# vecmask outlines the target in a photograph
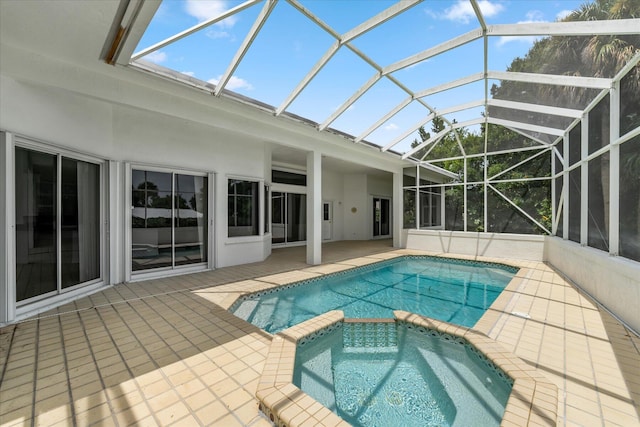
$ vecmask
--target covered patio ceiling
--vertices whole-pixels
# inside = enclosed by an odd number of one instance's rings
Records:
[[[481,0],[431,1],[320,1],[316,0],[176,1],[123,0],[102,55],[105,61],[142,70],[198,88],[216,97],[232,98],[274,115],[304,122],[320,131],[337,133],[353,143],[365,144],[411,161],[422,161],[426,150],[452,131],[456,136],[461,128],[477,133],[481,126],[499,125],[526,136],[541,148],[548,148],[583,117],[584,111],[608,93],[617,79],[640,61],[640,54],[601,75],[583,75],[581,64],[570,64],[575,55],[568,55],[563,71],[543,63],[513,72],[512,60],[526,55],[535,42],[547,37],[557,38],[637,35],[640,31],[640,19],[580,21],[569,13],[580,6],[580,2],[569,0],[536,3]],[[437,117],[445,128],[426,138],[418,132],[421,127],[429,128]],[[555,95],[540,99],[533,94],[546,91]]]

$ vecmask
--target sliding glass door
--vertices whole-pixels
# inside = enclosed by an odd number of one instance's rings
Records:
[[[282,244],[306,241],[306,195],[304,194],[277,192],[272,192],[272,221],[271,228],[273,244]]]
[[[169,172],[143,170],[133,169],[132,173],[131,208],[132,244],[131,267],[133,272],[161,268],[173,268],[180,266],[207,262],[208,219],[208,180],[206,176]]]
[[[373,237],[390,236],[390,199],[374,197],[373,200]]]
[[[101,210],[100,189],[100,165],[55,154],[45,153],[16,146],[15,153],[15,208],[16,230],[16,302],[23,302],[49,295],[55,295],[66,289],[101,278],[102,243],[100,225]]]

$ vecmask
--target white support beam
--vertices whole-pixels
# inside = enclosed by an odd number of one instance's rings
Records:
[[[569,164],[569,132],[566,132],[563,136],[563,151],[564,155],[563,164],[563,191],[562,195],[563,199],[563,213],[562,217],[563,225],[563,233],[562,237],[564,241],[569,239],[569,195],[570,189],[569,174],[568,170]]]
[[[487,34],[490,36],[583,36],[606,35],[637,35],[640,27],[640,19],[617,19],[612,20],[557,22],[529,22],[518,24],[502,24],[492,25],[487,28]]]
[[[15,204],[15,167],[13,134],[6,132],[0,132],[0,187],[4,195],[0,201],[0,249],[1,254],[0,259],[0,324],[8,322],[15,319],[16,297],[16,244],[15,239],[16,235]]]
[[[289,95],[281,105],[276,109],[276,116],[280,115],[297,97],[328,62],[337,52],[340,47],[340,43],[336,40],[332,45],[319,60],[297,86]]]
[[[580,158],[581,158],[580,181],[580,244],[584,246],[588,246],[588,236],[589,214],[588,204],[589,190],[589,175],[588,170],[589,166],[589,162],[584,160],[588,158],[589,132],[589,114],[585,114],[581,124],[581,145],[580,149],[581,153]]]
[[[548,234],[551,235],[551,232],[543,225],[538,221],[531,216],[525,211],[517,205],[501,192],[494,187],[490,184],[487,184],[487,187],[491,188],[494,192],[515,208],[522,214],[539,227]]]
[[[341,43],[344,44],[356,38],[382,24],[409,9],[422,2],[424,0],[408,0],[396,3],[378,14],[345,33],[341,37]]]
[[[549,146],[534,146],[532,147],[526,147],[514,149],[500,150],[499,151],[487,152],[487,156],[506,154],[517,152],[533,151],[540,150],[546,150]],[[484,151],[483,153],[469,154],[465,156],[457,156],[441,158],[424,161],[424,162],[429,164],[436,161],[439,162],[445,161],[460,160],[465,157],[470,158],[485,157]]]
[[[435,135],[415,147],[402,155],[402,159],[404,160],[411,156],[420,150],[432,143],[436,141],[445,135],[452,130],[449,126]],[[401,140],[407,137],[409,135],[405,135]]]
[[[308,18],[319,26],[337,40],[340,40],[340,35],[336,32],[328,25],[318,17],[302,5],[296,0],[287,0],[288,3]]]
[[[322,264],[322,219],[321,215],[322,211],[322,160],[321,153],[317,151],[311,151],[307,153],[306,161],[307,179],[307,191],[306,198],[307,211],[306,215],[307,227],[306,260],[307,264],[314,265]]]
[[[559,200],[558,208],[557,206],[555,214],[553,217],[554,219],[552,227],[552,231],[554,235],[557,235],[557,229],[561,219],[563,218],[564,204],[564,193],[566,190],[563,185]],[[552,205],[555,206],[555,200]],[[557,237],[562,237],[561,235]]]
[[[435,117],[435,113],[430,113],[430,114],[417,122],[412,126],[407,129],[404,133],[382,148],[381,151],[386,151],[400,142],[409,136],[416,131],[422,126],[430,121]]]
[[[482,124],[486,122],[486,118],[485,117],[481,117],[479,118],[473,119],[453,124],[452,126],[453,130],[462,128],[479,124]]]
[[[216,86],[214,93],[215,96],[219,96],[237,68],[261,29],[265,23],[268,17],[277,3],[277,0],[266,0],[265,4],[248,33],[225,72]]]
[[[487,122],[493,124],[500,125],[506,127],[514,128],[536,132],[543,133],[556,136],[561,136],[565,133],[563,129],[559,129],[542,126],[535,125],[507,120],[494,118],[492,117],[487,117]]]
[[[383,68],[383,73],[384,75],[392,73],[448,51],[473,41],[480,39],[483,35],[481,29],[477,29],[459,36],[451,39],[445,42],[404,59]]]
[[[472,83],[483,80],[484,78],[484,73],[477,73],[459,79],[453,80],[449,82],[439,85],[417,92],[416,91],[415,98],[420,98],[428,96]]]
[[[610,144],[609,164],[609,222],[608,226],[609,236],[609,251],[610,255],[617,256],[620,252],[619,242],[620,232],[619,222],[620,216],[619,202],[620,202],[620,144]],[[618,80],[614,84],[610,91],[609,128],[610,132],[609,139],[610,143],[615,142],[619,138],[620,128],[620,81]]]
[[[521,82],[563,86],[579,87],[599,89],[608,89],[611,85],[612,79],[589,77],[571,76],[543,74],[516,72],[489,71],[486,78],[490,79]]]
[[[435,141],[434,141],[429,148],[422,156],[419,160],[421,162],[425,162],[425,160],[424,160],[439,143],[442,139],[439,140]]]
[[[376,83],[379,81],[382,76],[380,73],[376,73],[346,101],[328,118],[318,127],[320,131],[324,130],[334,121],[342,114]]]
[[[561,154],[560,153],[555,144],[553,147],[553,149],[554,155],[557,156],[558,160],[563,164],[564,164],[564,156]],[[563,141],[559,142],[562,143],[562,142]],[[558,173],[557,171],[556,174]],[[555,158],[554,159],[555,161]]]
[[[228,10],[217,16],[204,21],[181,32],[159,42],[132,55],[130,61],[134,61],[143,57],[166,46],[194,33],[219,22],[256,4],[261,2],[263,0],[249,0],[241,4]]]
[[[420,199],[420,166],[416,164],[416,185],[415,202],[414,207],[415,211],[414,216],[415,214],[415,226],[417,230],[420,230],[421,219],[420,204],[421,206]]]
[[[613,144],[615,145],[619,145],[628,141],[640,135],[640,127],[638,127],[633,130],[627,133],[623,136],[617,139]]]
[[[522,130],[512,127],[507,127],[508,129],[521,135],[525,137],[546,147],[550,145],[550,144],[532,135],[528,134]]]
[[[466,103],[457,105],[450,107],[436,110],[436,115],[443,115],[465,110],[479,107],[484,106],[485,103],[484,100],[477,100],[471,101]]]
[[[403,169],[401,169],[393,173],[392,211],[392,230],[393,246],[396,248],[402,248],[402,237],[404,214],[404,208],[403,204],[404,200],[403,193]]]
[[[478,4],[477,0],[470,0],[472,7],[481,27],[485,32],[487,28],[486,22],[484,18],[480,7]]]
[[[565,117],[568,117],[576,119],[581,117],[584,111],[580,110],[563,108],[545,105],[534,104],[511,101],[496,99],[490,99],[486,102],[488,106],[492,106],[511,109],[515,109],[519,110]]]
[[[365,131],[357,137],[355,138],[354,142],[359,142],[361,141],[381,126],[388,120],[396,114],[407,106],[414,99],[410,96],[409,96],[394,108],[381,118]]]
[[[488,178],[489,181],[493,181],[498,177],[510,171],[515,169],[520,166],[536,158],[541,155],[549,152],[550,148],[546,149],[544,149],[521,161],[514,165],[513,165],[506,169]]]

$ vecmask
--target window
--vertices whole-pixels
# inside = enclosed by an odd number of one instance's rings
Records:
[[[229,179],[228,184],[228,237],[259,235],[258,223],[259,217],[259,199],[258,182],[233,179]]]
[[[208,216],[208,178],[203,176],[169,172],[141,170],[133,169],[132,174],[132,271],[148,270],[158,268],[174,268],[178,266],[207,262]]]
[[[270,231],[269,214],[269,206],[270,190],[269,186],[265,185],[264,188],[264,211],[263,209],[264,217],[264,233],[268,233]]]
[[[441,214],[440,204],[441,198],[441,187],[428,187],[420,190],[420,227],[430,227],[439,226],[441,222],[440,214]]]
[[[62,155],[45,153],[16,146],[15,153],[16,284],[16,302],[22,302],[48,295],[55,295],[74,286],[94,281],[101,278],[102,242],[100,224],[101,213],[100,186],[101,174],[100,165],[67,157]]]
[[[303,186],[307,186],[307,178],[305,174],[296,173],[277,170],[272,170],[272,182],[275,183]]]
[[[404,209],[403,228],[423,228],[438,227],[442,225],[441,211],[442,193],[443,189],[437,183],[421,178],[417,187],[416,184],[416,167],[404,168],[403,181],[403,203]],[[419,224],[416,223],[416,217],[419,217]],[[419,200],[416,200],[416,194],[419,194]],[[416,201],[419,203],[416,208]]]

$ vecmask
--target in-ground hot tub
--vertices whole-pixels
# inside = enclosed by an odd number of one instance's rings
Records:
[[[364,321],[355,320],[335,323],[331,328],[302,339],[297,343],[293,384],[354,426],[499,426],[514,382],[502,370],[492,363],[463,338],[401,321],[370,320]]]
[[[256,394],[260,402],[260,408],[277,427],[290,427],[304,425],[418,426],[555,425],[557,413],[557,387],[500,345],[480,332],[406,312],[394,311],[395,320],[369,321],[344,319],[342,311],[331,311],[281,332],[274,336]]]

